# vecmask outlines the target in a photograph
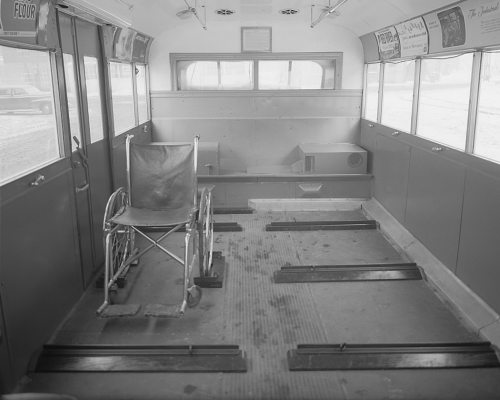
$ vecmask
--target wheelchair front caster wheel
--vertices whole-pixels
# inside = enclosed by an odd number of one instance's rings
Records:
[[[193,285],[188,289],[187,300],[187,304],[189,308],[192,308],[196,306],[200,301],[202,297],[202,290],[199,286],[195,285]]]

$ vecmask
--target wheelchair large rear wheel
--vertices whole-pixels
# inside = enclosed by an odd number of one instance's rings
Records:
[[[211,276],[213,245],[213,219],[212,196],[210,191],[206,188],[204,188],[201,195],[198,222],[198,238],[199,262],[200,276],[204,277]]]
[[[108,254],[107,265],[110,266],[109,272],[111,277],[116,273],[131,254],[133,250],[133,240],[134,238],[133,231],[130,227],[116,224],[111,221],[112,217],[124,210],[128,200],[127,193],[122,187],[112,194],[108,202],[105,210],[103,226],[103,238],[105,255]],[[106,253],[106,239],[109,233],[109,253]]]

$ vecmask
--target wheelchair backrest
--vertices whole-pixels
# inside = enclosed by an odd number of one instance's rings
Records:
[[[127,155],[129,163],[129,185],[130,199],[132,207],[156,210],[165,210],[179,208],[188,205],[196,206],[194,198],[197,191],[197,180],[195,168],[195,147],[194,143],[186,144],[138,144],[130,143],[129,151]]]

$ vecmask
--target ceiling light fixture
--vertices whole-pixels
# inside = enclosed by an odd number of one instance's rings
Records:
[[[216,12],[215,13],[219,15],[226,16],[232,15],[236,12],[234,10],[226,9],[218,9],[214,11]]]
[[[293,9],[283,9],[279,11],[280,14],[285,15],[293,15],[299,13],[299,10]]]
[[[345,3],[348,1],[346,0],[339,0],[337,4],[333,6],[330,5],[330,0],[329,1],[329,6],[324,8],[319,17],[313,22],[311,22],[311,29],[312,28],[320,22],[326,17],[331,15],[336,17],[337,16],[341,14],[336,10]],[[314,5],[312,5],[311,8],[311,21],[313,20],[313,11]]]
[[[206,24],[206,16],[205,7],[202,7],[205,13],[203,21],[200,17],[195,7],[192,7],[188,4],[187,0],[184,0],[188,8],[177,13],[176,16],[182,19],[184,19],[188,18],[192,15],[195,15],[198,20],[202,26],[205,31],[207,29]]]

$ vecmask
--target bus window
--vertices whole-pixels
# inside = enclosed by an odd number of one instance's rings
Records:
[[[475,140],[474,153],[492,160],[500,162],[500,136],[498,132],[500,125],[500,52],[485,52],[483,56],[479,99]]]
[[[378,107],[379,92],[380,78],[380,66],[379,62],[374,64],[368,64],[367,69],[367,80],[365,96],[365,103],[364,118],[374,121],[377,121]]]
[[[90,132],[91,144],[100,140],[104,137],[103,131],[102,112],[99,79],[99,74],[97,58],[94,57],[84,56],[85,77],[86,85],[88,109],[89,116]]]
[[[264,90],[299,89],[322,89],[323,73],[322,67],[317,63],[313,61],[300,60],[288,61],[282,60],[270,61],[267,60],[263,61],[259,61],[259,89]],[[334,80],[329,80],[332,84]],[[333,86],[328,89],[334,89]]]
[[[383,91],[383,103],[382,108],[381,123],[409,133],[411,129],[412,106],[413,98],[414,81],[415,61],[407,61],[398,63],[389,63],[385,64]]]
[[[326,89],[330,90],[341,89],[342,53],[321,53],[320,59],[316,58],[316,53],[301,53],[257,54],[221,54],[199,55],[171,54],[172,71],[175,71],[176,81],[176,90],[316,90]]]
[[[179,81],[179,90],[253,90],[253,61],[241,61],[178,61],[179,72],[178,75]]]
[[[54,113],[54,97],[49,53],[44,51],[19,49],[0,45],[0,60],[2,60],[0,71],[0,82],[6,82],[10,84],[0,84],[0,182],[3,183],[25,173],[32,171],[61,157],[56,121]]]
[[[75,75],[74,55],[64,53],[63,56],[67,98],[70,123],[70,129],[71,137],[75,136],[81,144],[82,141],[80,127],[80,118],[77,95],[77,91]],[[71,140],[72,152],[76,151],[77,143],[73,140]]]
[[[145,65],[136,65],[135,75],[136,79],[137,94],[138,108],[139,119],[139,123],[142,123],[148,120],[148,114],[147,93],[146,70]]]
[[[473,55],[470,53],[459,56],[439,59],[423,59],[421,66],[421,83],[416,134],[429,139],[461,150],[465,150],[470,92]]]
[[[135,126],[134,98],[133,93],[132,68],[132,64],[124,63],[110,62],[110,75],[112,94],[112,102],[114,122],[114,128],[115,136]]]

